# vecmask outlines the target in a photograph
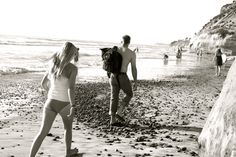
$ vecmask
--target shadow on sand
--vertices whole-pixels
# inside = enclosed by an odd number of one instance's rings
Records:
[[[83,154],[85,153],[80,153],[76,154],[69,157],[83,157]]]

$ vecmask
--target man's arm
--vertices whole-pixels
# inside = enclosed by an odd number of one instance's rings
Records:
[[[135,53],[131,60],[131,66],[132,74],[134,81],[134,90],[136,90],[137,86],[137,73],[136,60],[136,55]]]

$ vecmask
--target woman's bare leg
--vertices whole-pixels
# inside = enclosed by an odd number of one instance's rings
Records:
[[[215,71],[216,69],[216,74],[214,75],[218,76],[218,66],[216,66]]]
[[[218,76],[220,76],[221,70],[221,66],[218,66]]]
[[[44,108],[43,113],[43,118],[40,131],[39,132],[33,142],[30,152],[30,157],[35,157],[35,156],[39,149],[44,139],[49,132],[54,121],[57,114],[54,112],[46,108]]]
[[[78,150],[76,149],[71,150],[72,134],[72,128],[73,118],[69,119],[68,116],[70,113],[70,105],[68,105],[59,113],[61,116],[64,124],[65,132],[64,136],[66,145],[66,155],[69,156],[73,154],[77,154]]]

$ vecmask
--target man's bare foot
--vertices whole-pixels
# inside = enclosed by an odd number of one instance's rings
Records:
[[[66,157],[70,157],[74,155],[78,154],[78,150],[79,149],[75,148],[70,150],[70,154],[67,154]]]

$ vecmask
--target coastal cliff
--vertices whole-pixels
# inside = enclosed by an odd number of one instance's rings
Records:
[[[209,52],[217,46],[217,45],[222,47],[226,51],[230,52],[232,55],[236,55],[236,1],[235,1],[230,4],[227,4],[222,7],[219,14],[211,19],[208,23],[206,23],[200,31],[192,38],[191,37],[190,45],[188,45],[192,48],[202,48],[206,51]]]
[[[235,128],[236,124],[235,122],[236,114],[236,103],[235,99],[236,95],[236,83],[235,79],[236,75],[236,63],[235,60],[229,71],[218,99],[214,105],[209,115],[201,133],[198,139],[199,144],[200,148],[200,152],[199,157],[236,157],[236,132]]]
[[[217,101],[215,103],[209,115],[201,133],[198,139],[199,147],[200,148],[199,153],[199,157],[236,157],[236,132],[235,128],[236,124],[235,122],[236,112],[236,103],[235,99],[236,95],[236,83],[235,79],[236,75],[236,61],[234,61],[228,73]],[[220,14],[213,18],[210,22],[206,24],[203,28],[192,40],[192,46],[198,47],[202,47],[209,50],[215,46],[219,45],[224,49],[232,51],[232,55],[236,55],[236,36],[235,32],[236,28],[235,22],[236,18],[236,4],[235,0],[232,4],[228,4],[222,7]]]

